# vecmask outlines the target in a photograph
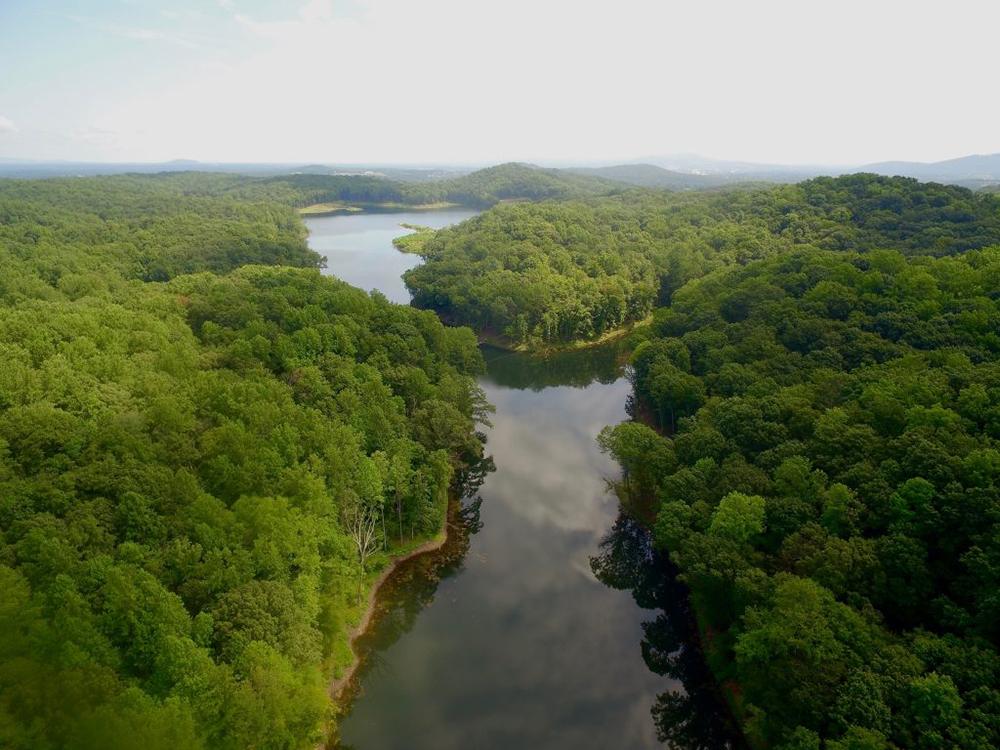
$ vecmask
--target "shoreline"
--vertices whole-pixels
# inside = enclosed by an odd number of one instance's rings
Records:
[[[358,624],[348,632],[350,649],[354,658],[340,677],[331,680],[327,688],[327,693],[332,701],[339,701],[341,695],[361,665],[361,661],[355,648],[356,641],[367,631],[376,612],[377,596],[379,591],[388,578],[404,563],[416,557],[441,549],[449,539],[449,524],[447,510],[441,531],[434,537],[406,553],[393,557],[375,580],[369,590],[365,609]]]
[[[332,677],[327,684],[326,692],[331,704],[332,714],[326,723],[324,736],[314,750],[329,750],[338,739],[338,724],[337,717],[342,714],[345,707],[340,704],[346,692],[354,698],[348,690],[352,685],[355,677],[364,662],[356,648],[357,641],[366,634],[378,614],[378,596],[384,584],[406,563],[416,558],[441,550],[451,538],[452,514],[455,498],[451,495],[443,516],[441,529],[436,535],[411,550],[390,557],[389,561],[373,582],[367,592],[365,607],[356,626],[352,627],[347,633],[349,648],[352,658],[339,677]]]
[[[442,202],[426,204],[410,204],[394,202],[367,202],[332,201],[295,208],[301,218],[314,218],[365,213],[432,212],[464,207],[460,203]]]
[[[501,334],[497,334],[473,328],[480,343],[511,353],[546,356],[598,347],[643,331],[650,328],[654,321],[652,315],[623,327],[613,329],[606,332],[596,339],[579,339],[568,342],[550,345],[534,346],[527,344],[513,344]]]
[[[751,750],[752,746],[745,731],[746,717],[738,698],[739,684],[732,680],[721,680],[713,665],[713,658],[716,654],[713,642],[714,636],[707,627],[690,588],[683,584],[689,606],[688,621],[690,639],[686,642],[695,644],[711,680],[711,689],[729,721],[736,745],[734,750]],[[616,483],[613,487],[613,493],[617,497],[620,509],[634,518],[641,527],[655,540],[656,503],[638,501],[629,495],[622,484]],[[636,421],[653,429],[659,434],[664,434],[647,419],[640,416]],[[675,567],[678,575],[682,572]]]
[[[714,643],[714,635],[706,624],[691,589],[684,583],[690,610],[690,632],[712,679],[712,688],[721,705],[723,705],[736,735],[736,740],[741,744],[738,750],[749,750],[752,746],[745,730],[747,717],[739,696],[741,691],[739,683],[732,679],[723,680],[715,668],[715,658],[717,654]],[[622,506],[635,515],[639,522],[649,533],[653,535],[657,509],[655,504],[637,503],[620,487],[616,487],[616,493]],[[656,422],[649,410],[643,408],[642,400],[638,400],[639,410],[635,417],[635,421],[648,427],[663,437],[670,437]]]
[[[401,223],[400,227],[404,229],[409,230],[408,233],[392,239],[392,246],[399,252],[405,254],[416,255],[423,258],[423,245],[435,235],[437,231],[428,227],[405,223]]]

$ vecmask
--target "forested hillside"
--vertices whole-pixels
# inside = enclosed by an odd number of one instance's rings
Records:
[[[1000,484],[1000,201],[989,195],[901,178],[858,175],[773,188],[680,195],[639,191],[575,202],[502,206],[425,239],[420,250],[428,262],[406,274],[418,304],[529,346],[586,339],[654,314],[647,338],[630,356],[637,420],[604,430],[600,442],[623,466],[622,494],[635,508],[654,511],[656,542],[670,553],[692,595],[707,653],[753,747],[786,749],[953,748],[984,750],[1000,745],[1000,665],[997,594],[1000,589]]]
[[[330,713],[326,681],[349,661],[346,638],[368,585],[391,551],[438,534],[453,477],[482,454],[475,424],[489,409],[472,377],[483,365],[470,330],[444,328],[434,314],[390,304],[318,273],[299,219],[288,206],[192,192],[201,177],[119,177],[0,183],[0,559],[0,746],[12,748],[296,748],[314,746]],[[210,175],[218,188],[231,178]]]
[[[503,165],[446,182],[400,185],[383,179],[314,175],[274,178],[195,174],[0,182],[0,580],[0,746],[16,748],[298,748],[314,744],[331,712],[326,681],[350,660],[346,637],[368,585],[391,554],[438,533],[451,484],[483,454],[477,427],[491,410],[473,378],[484,366],[471,330],[444,327],[433,312],[537,348],[593,339],[639,321],[653,321],[630,361],[638,420],[604,430],[600,444],[623,465],[622,497],[655,513],[655,541],[670,553],[692,595],[709,659],[754,746],[792,750],[953,747],[976,750],[1000,746],[1000,544],[1000,197],[906,179],[858,175],[786,186],[694,193],[618,189],[611,183],[518,165]],[[498,205],[470,221],[409,243],[427,261],[406,275],[421,310],[397,306],[319,274],[294,207],[333,200]]]
[[[180,273],[228,270],[247,263],[316,267],[321,259],[306,246],[304,227],[292,208],[276,203],[253,203],[211,194],[243,179],[222,175],[192,174],[37,180],[0,180],[0,240],[2,291],[8,298],[21,296],[51,297],[61,285],[104,287],[118,278],[164,281]]]
[[[300,206],[331,201],[347,201],[375,203],[433,204],[447,202],[479,208],[486,208],[504,201],[517,200],[570,199],[605,194],[623,186],[613,182],[554,169],[546,169],[515,163],[509,163],[483,169],[460,177],[424,183],[395,182],[383,178],[352,176],[296,175],[246,183],[233,191],[244,196],[258,196]]]
[[[842,251],[877,248],[943,256],[1000,242],[1000,205],[995,197],[951,186],[919,183],[911,179],[855,175],[841,178],[820,178],[796,185],[696,193],[637,190],[579,201],[499,206],[458,226],[440,231],[421,246],[426,262],[408,272],[405,278],[417,305],[442,312],[448,319],[504,336],[514,345],[543,347],[595,339],[617,328],[646,318],[655,305],[668,303],[674,290],[716,268],[742,265],[803,246]]]
[[[458,177],[425,182],[402,182],[381,177],[361,175],[299,174],[269,177],[203,172],[172,172],[153,175],[128,175],[104,178],[87,186],[78,177],[40,181],[11,181],[2,189],[44,198],[50,190],[65,193],[71,207],[100,205],[101,200],[128,207],[134,219],[142,195],[181,197],[194,196],[235,199],[228,204],[245,211],[259,210],[254,204],[268,203],[297,208],[326,203],[364,206],[384,204],[425,205],[452,203],[478,208],[486,208],[505,201],[564,200],[606,194],[622,188],[623,184],[555,169],[545,169],[517,163],[506,163]],[[226,203],[213,200],[205,205],[219,211]],[[146,206],[156,213],[169,211],[164,205]],[[115,192],[113,197],[103,198],[105,192]]]
[[[515,163],[507,163],[477,171],[473,173],[427,186],[439,189],[438,198],[479,208],[485,208],[506,200],[525,200],[536,201],[548,199],[558,199],[563,200],[605,194],[624,187],[622,184],[596,177],[575,174],[566,170],[540,168],[530,165]]]
[[[624,466],[623,495],[657,510],[656,539],[672,556],[693,596],[710,662],[741,717],[753,747],[805,748],[993,748],[1000,745],[1000,635],[998,613],[1000,541],[1000,246],[969,249],[995,240],[997,207],[951,189],[869,179],[868,185],[897,185],[929,207],[911,218],[879,208],[876,221],[858,222],[857,205],[836,206],[837,189],[816,211],[852,220],[823,232],[831,239],[741,266],[719,269],[673,293],[670,308],[658,311],[652,338],[635,349],[630,362],[639,413],[660,428],[660,434],[635,421],[605,430],[601,442]]]
[[[649,164],[638,163],[601,167],[587,167],[569,168],[568,171],[578,174],[606,179],[641,187],[681,190],[702,189],[720,186],[734,182],[734,178],[727,175],[714,175],[676,171]]]

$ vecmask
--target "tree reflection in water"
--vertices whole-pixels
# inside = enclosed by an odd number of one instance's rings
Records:
[[[642,656],[651,672],[678,680],[684,689],[662,692],[651,710],[659,739],[672,747],[684,750],[712,750],[741,747],[702,654],[696,645],[692,615],[686,590],[676,579],[676,571],[665,554],[653,548],[650,534],[631,516],[623,511],[600,544],[601,553],[591,558],[591,567],[596,577],[607,586],[619,590],[630,590],[638,607],[660,611],[656,618],[643,624]]]
[[[622,367],[629,351],[627,340],[621,339],[599,346],[564,351],[543,355],[535,355],[510,352],[487,345],[482,346],[481,350],[488,365],[488,381],[502,387],[520,390],[528,389],[538,392],[550,387],[566,387],[585,388],[596,382],[607,384],[613,383],[622,376]]]
[[[366,676],[392,669],[382,654],[415,626],[419,614],[432,603],[440,581],[459,571],[470,545],[470,537],[481,529],[480,510],[482,499],[478,493],[487,476],[496,469],[493,458],[488,455],[469,467],[456,478],[455,495],[448,513],[448,538],[442,549],[403,562],[379,589],[374,616],[369,628],[354,644],[361,665],[342,694],[340,704],[350,709]],[[348,745],[334,744],[342,750],[350,750]]]

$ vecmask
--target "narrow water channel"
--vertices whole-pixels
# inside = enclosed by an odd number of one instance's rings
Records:
[[[310,232],[309,243],[312,249],[327,258],[327,267],[324,272],[333,275],[365,291],[378,290],[393,302],[408,304],[411,298],[400,276],[421,261],[419,256],[400,252],[393,247],[391,240],[408,232],[399,225],[404,224],[441,228],[474,216],[478,212],[467,209],[447,209],[434,211],[385,212],[362,212],[313,218],[305,221]]]
[[[595,438],[602,427],[623,420],[630,390],[613,347],[542,358],[485,350],[489,368],[480,383],[497,409],[485,448],[493,460],[464,498],[465,511],[453,520],[452,541],[445,554],[418,559],[395,576],[380,598],[380,615],[359,645],[363,657],[349,710],[339,723],[341,747],[359,750],[537,748],[723,748],[730,745],[723,714],[697,651],[690,643],[690,620],[683,591],[675,584],[667,561],[650,547],[648,534],[620,510],[605,481],[619,472],[614,462],[598,450]],[[366,218],[382,226],[387,215],[343,217],[362,233]],[[339,276],[337,256],[329,256],[328,271]],[[340,244],[353,242],[348,232],[338,233]],[[388,279],[371,287],[392,287]]]

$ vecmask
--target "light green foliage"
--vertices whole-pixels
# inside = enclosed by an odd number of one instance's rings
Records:
[[[505,338],[517,345],[542,347],[593,339],[649,316],[655,305],[718,292],[717,281],[681,287],[718,268],[738,268],[797,249],[837,252],[877,251],[881,271],[894,277],[888,297],[920,299],[920,316],[934,315],[971,277],[956,264],[940,264],[949,277],[940,291],[942,276],[921,264],[907,265],[905,258],[917,255],[947,256],[1000,243],[1000,214],[993,199],[958,187],[919,184],[915,180],[855,175],[833,179],[821,178],[792,186],[694,193],[634,190],[584,200],[498,206],[456,227],[441,230],[420,246],[425,263],[407,272],[405,279],[417,305],[442,312],[447,318]],[[845,321],[866,295],[882,291],[881,281],[858,266],[849,273],[795,280],[783,290],[752,269],[742,278],[740,288],[727,291],[720,313],[734,323],[766,308],[775,316],[785,295],[801,296],[804,309],[835,321]],[[975,305],[962,312],[960,328],[986,324],[990,306]],[[788,336],[808,341],[808,330],[790,330]],[[773,342],[758,341],[777,355]],[[687,408],[697,408],[696,393]]]
[[[403,224],[404,228],[409,228],[415,230],[409,234],[403,235],[394,239],[392,245],[401,252],[419,255],[423,255],[423,249],[426,242],[434,236],[434,230],[427,227]]]
[[[891,750],[891,746],[886,738],[882,733],[859,727],[850,727],[842,739],[836,740],[831,740],[826,743],[827,750]]]
[[[251,203],[215,193],[222,175],[119,176],[90,179],[67,178],[29,181],[1,180],[0,187],[0,285],[8,302],[32,298],[74,300],[124,291],[124,279],[165,280],[180,274],[204,270],[222,272],[250,263],[316,267],[320,258],[305,245],[302,223],[290,207],[273,202]]]
[[[778,750],[822,750],[822,742],[820,736],[814,731],[801,727],[797,727],[790,737],[778,747]]]
[[[745,495],[738,492],[732,492],[723,497],[714,512],[708,529],[709,533],[729,538],[744,543],[764,531],[765,501],[762,497]]]
[[[244,178],[182,175],[0,183],[0,565],[0,745],[12,748],[290,748],[314,746],[329,710],[321,664],[345,637],[347,613],[355,607],[358,559],[341,524],[342,509],[357,497],[380,510],[389,503],[399,523],[378,533],[379,546],[438,532],[452,472],[481,455],[475,424],[489,409],[473,378],[483,365],[471,332],[446,329],[433,314],[387,303],[318,273],[295,215],[284,206],[218,195]]]
[[[499,206],[456,227],[439,232],[422,246],[425,263],[407,272],[404,278],[418,305],[437,310],[451,319],[503,335],[517,343],[548,344],[593,338],[649,316],[658,291],[657,271],[644,249],[651,241],[641,235],[638,216],[620,215],[626,225],[615,230],[616,207],[548,203]]]

